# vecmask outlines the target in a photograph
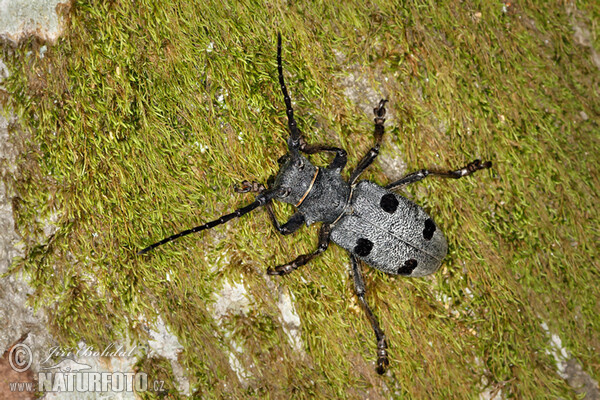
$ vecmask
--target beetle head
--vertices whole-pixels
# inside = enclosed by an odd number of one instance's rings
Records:
[[[289,153],[279,158],[280,169],[274,181],[274,188],[277,192],[274,199],[294,205],[299,204],[309,189],[314,180],[317,169],[308,159],[298,154]]]

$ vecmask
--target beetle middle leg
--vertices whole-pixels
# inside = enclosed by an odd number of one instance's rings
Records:
[[[266,269],[269,275],[285,275],[291,273],[299,267],[304,265],[327,249],[330,240],[331,232],[331,226],[328,224],[322,224],[319,234],[319,240],[317,249],[311,253],[298,256],[294,261],[283,265],[276,266],[274,269],[270,268]]]
[[[379,153],[379,149],[383,138],[384,131],[385,113],[386,115],[385,103],[389,100],[383,99],[379,102],[378,106],[374,108],[375,120],[375,125],[374,129],[375,143],[373,147],[369,151],[362,159],[352,173],[349,180],[349,184],[353,185],[358,178],[375,159]]]
[[[376,337],[377,345],[377,366],[376,370],[379,374],[383,374],[388,367],[389,363],[387,352],[387,343],[385,335],[380,326],[377,319],[368,304],[365,298],[366,289],[359,262],[354,254],[350,253],[350,255],[352,266],[352,271],[354,280],[355,292],[361,303],[362,307],[366,313]]]
[[[401,186],[416,182],[422,180],[428,176],[438,176],[440,177],[458,179],[467,176],[479,170],[489,168],[493,165],[491,161],[482,162],[478,158],[464,167],[456,170],[446,171],[432,171],[425,169],[420,170],[407,175],[404,177],[384,187],[389,190],[394,190]]]
[[[295,232],[304,224],[305,220],[304,216],[302,214],[298,213],[293,214],[287,222],[281,225],[277,219],[274,212],[271,201],[264,204],[272,223],[279,233],[283,235],[287,235]],[[264,185],[257,182],[250,182],[245,180],[241,183],[241,187],[234,186],[234,191],[238,193],[246,193],[253,192],[262,193],[267,189]]]

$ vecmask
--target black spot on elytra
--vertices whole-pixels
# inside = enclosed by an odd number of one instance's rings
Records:
[[[399,204],[399,202],[396,197],[396,196],[390,193],[383,195],[380,201],[380,205],[383,210],[391,214],[393,214],[396,210]]]
[[[361,257],[365,257],[369,255],[373,247],[373,242],[367,239],[363,238],[359,238],[357,241],[357,245],[354,248],[353,252],[357,255]]]
[[[410,275],[415,268],[417,267],[418,263],[415,259],[409,259],[407,260],[406,260],[403,266],[398,269],[397,273],[400,275]]]
[[[436,230],[436,228],[435,224],[431,218],[428,218],[425,222],[425,226],[423,230],[423,236],[426,240],[430,240]]]

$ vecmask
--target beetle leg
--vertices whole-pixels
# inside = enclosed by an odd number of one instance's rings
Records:
[[[284,225],[280,225],[274,213],[271,201],[264,204],[272,223],[279,233],[283,235],[287,235],[295,232],[304,224],[305,220],[303,215],[299,213],[295,213]],[[245,180],[241,183],[241,187],[234,185],[234,191],[241,193],[256,192],[261,193],[266,190],[265,186],[257,182],[250,182]]]
[[[352,173],[349,180],[350,185],[354,184],[358,178],[374,160],[378,155],[384,132],[385,113],[386,115],[385,103],[389,100],[381,99],[377,107],[374,108],[375,120],[374,134],[375,138],[375,144],[362,159]]]
[[[347,152],[342,149],[325,145],[317,144],[314,145],[306,143],[302,137],[300,147],[300,151],[301,151],[307,154],[314,154],[320,152],[331,152],[336,154],[333,160],[327,168],[331,170],[339,170],[340,173],[345,166],[347,162]]]
[[[478,158],[464,167],[451,171],[432,171],[425,169],[409,174],[402,178],[384,187],[389,190],[394,190],[401,186],[419,181],[429,176],[438,176],[440,177],[458,179],[467,176],[479,170],[489,168],[493,165],[491,161],[482,162]]]
[[[241,188],[234,184],[234,191],[237,193],[247,193],[252,192],[261,193],[266,190],[265,186],[264,185],[257,182],[250,182],[246,180],[244,180],[241,184]]]
[[[362,306],[366,313],[376,337],[377,343],[377,366],[376,370],[378,374],[383,374],[386,370],[389,364],[387,352],[387,341],[384,333],[380,327],[377,319],[370,308],[365,298],[366,289],[359,262],[354,254],[350,253],[350,255],[352,266],[352,271],[354,280],[355,292],[360,301]]]
[[[329,224],[322,224],[319,234],[319,240],[317,249],[312,253],[298,256],[295,260],[287,264],[277,266],[273,269],[269,267],[266,272],[270,275],[285,275],[291,273],[299,267],[304,265],[315,257],[323,252],[328,248],[331,232],[331,228]]]
[[[278,222],[276,217],[272,208],[272,203],[270,202],[265,205],[270,218],[273,225],[277,230],[280,234],[285,235],[291,234],[297,231],[305,222],[304,216],[300,213],[294,213],[287,222],[282,225]]]

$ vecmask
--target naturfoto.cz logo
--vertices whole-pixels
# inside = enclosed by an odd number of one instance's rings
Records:
[[[37,377],[37,389],[32,382],[9,382],[9,389],[14,392],[32,391],[47,392],[126,392],[163,391],[163,381],[153,381],[151,387],[148,386],[148,375],[143,372],[102,372],[92,371],[90,365],[75,361],[75,356],[83,357],[98,356],[131,356],[132,351],[126,352],[120,347],[111,346],[101,352],[95,352],[87,348],[81,349],[76,353],[61,351],[57,348],[52,348],[43,363],[49,362],[50,358],[57,355],[71,358],[65,358],[59,362],[47,367],[41,367]],[[33,357],[30,349],[27,345],[20,343],[12,347],[9,353],[9,362],[12,369],[19,373],[27,371],[31,366]],[[113,351],[107,351],[111,347]]]

